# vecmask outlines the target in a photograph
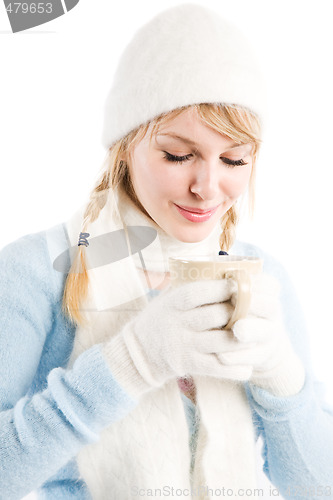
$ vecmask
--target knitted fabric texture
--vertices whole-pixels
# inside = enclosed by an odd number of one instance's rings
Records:
[[[105,148],[111,147],[113,143],[126,135],[132,130],[161,114],[183,106],[201,103],[219,103],[244,106],[258,116],[264,124],[266,109],[266,93],[264,80],[252,50],[250,42],[239,29],[220,17],[218,13],[199,5],[189,3],[170,8],[160,13],[138,30],[126,48],[119,62],[112,85],[105,102],[102,142]]]
[[[161,488],[166,484],[183,490],[206,485],[214,489],[219,487],[223,480],[223,485],[236,491],[236,487],[254,488],[256,484],[255,469],[254,436],[251,413],[243,385],[217,378],[195,376],[194,381],[198,391],[197,402],[200,413],[202,431],[198,434],[197,454],[192,477],[190,473],[191,465],[188,428],[176,378],[153,390],[144,393],[138,401],[138,405],[128,416],[104,430],[100,442],[87,447],[78,454],[78,462],[80,473],[95,500],[104,500],[111,488],[116,493],[115,498],[127,498],[135,486],[142,489]],[[82,310],[86,315],[90,326],[77,329],[69,368],[80,354],[95,344],[108,341],[120,331],[125,324],[147,305],[147,299],[141,282],[141,296],[132,297],[124,304],[119,303],[119,291],[126,271],[126,286],[131,292],[140,286],[134,256],[122,259],[127,262],[125,268],[122,261],[88,271],[90,290]],[[90,250],[94,237],[118,229],[118,216],[129,229],[131,225],[152,227],[152,222],[137,209],[124,193],[110,192],[108,201],[96,220],[87,229],[91,237]],[[192,255],[201,255],[218,247],[218,231],[214,231],[202,244],[183,244],[159,230],[161,235],[158,242],[141,251],[149,271],[151,265],[162,272],[167,266],[166,256],[192,251]],[[66,224],[70,240],[74,245],[81,229],[82,215],[79,210]],[[124,350],[118,350],[123,365],[122,376],[126,376],[127,359]],[[95,299],[103,289],[103,310],[100,298]],[[112,208],[116,205],[120,213],[114,215]],[[133,382],[135,372],[127,371]],[[239,426],[229,426],[232,421],[238,422]],[[115,204],[113,196],[118,198]],[[89,251],[86,255],[89,263]],[[208,498],[205,493],[201,498]],[[116,305],[112,307],[113,298]]]
[[[1,325],[0,346],[0,499],[16,500],[36,489],[41,500],[92,499],[77,468],[76,454],[86,445],[101,439],[100,430],[125,417],[137,405],[114,379],[98,345],[84,352],[73,369],[65,369],[71,351],[76,328],[66,320],[61,311],[61,303],[65,275],[54,268],[53,264],[60,255],[68,250],[69,243],[64,224],[59,224],[47,230],[23,236],[9,244],[0,251],[0,321]],[[257,434],[262,442],[263,466],[265,474],[282,495],[290,499],[290,492],[302,487],[304,492],[323,489],[325,498],[331,498],[333,490],[332,468],[333,458],[333,411],[326,402],[323,384],[313,382],[304,318],[291,281],[281,264],[259,248],[237,240],[229,253],[258,256],[263,259],[265,272],[278,278],[282,288],[281,299],[283,306],[285,324],[294,347],[307,369],[307,382],[298,395],[286,398],[274,397],[269,392],[251,385],[245,387],[253,413],[253,423]],[[118,500],[119,496],[112,497],[112,488],[106,498]],[[108,450],[109,455],[120,452],[117,448]]]

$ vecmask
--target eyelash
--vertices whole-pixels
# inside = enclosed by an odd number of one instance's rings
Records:
[[[164,158],[168,161],[176,163],[181,164],[189,160],[192,155],[190,154],[182,156],[176,156],[164,151],[165,155],[164,154]],[[248,164],[243,159],[237,160],[232,160],[228,158],[223,158],[223,161],[227,167],[227,168],[231,168],[235,166],[242,166]]]

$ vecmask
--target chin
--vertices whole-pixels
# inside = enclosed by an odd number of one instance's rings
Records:
[[[196,227],[190,228],[176,228],[172,231],[168,232],[168,234],[175,238],[179,241],[186,243],[197,243],[202,241],[210,235],[214,228],[210,226],[205,228],[201,227],[195,228]]]

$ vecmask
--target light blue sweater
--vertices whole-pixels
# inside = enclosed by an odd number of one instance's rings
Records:
[[[79,357],[71,370],[65,369],[74,343],[75,327],[61,313],[61,304],[65,275],[53,269],[46,238],[46,231],[24,236],[6,246],[0,254],[0,500],[19,499],[33,490],[38,489],[39,498],[50,500],[91,499],[86,487],[78,477],[75,456],[83,446],[97,441],[102,429],[125,416],[137,403],[122,388],[114,378],[102,354],[100,345],[93,346]],[[278,398],[257,387],[245,385],[258,435],[262,436],[264,443],[265,472],[273,484],[288,498],[310,498],[312,489],[319,497],[333,498],[333,413],[323,400],[321,387],[314,382],[309,359],[306,331],[299,305],[288,277],[279,263],[252,245],[236,242],[230,253],[242,255],[257,255],[264,259],[264,271],[278,277],[282,286],[282,300],[286,326],[294,346],[307,369],[307,379],[303,390],[294,397]],[[62,224],[54,227],[59,251],[68,247]],[[184,397],[185,410],[191,429],[193,413],[190,402]]]

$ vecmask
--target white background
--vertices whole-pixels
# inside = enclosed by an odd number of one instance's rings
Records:
[[[331,225],[332,207],[333,156],[332,145],[333,80],[332,61],[333,32],[331,26],[333,10],[330,0],[309,1],[299,0],[273,2],[265,0],[196,0],[200,4],[212,8],[242,28],[251,40],[264,69],[269,91],[269,120],[266,127],[258,168],[256,212],[252,222],[245,217],[239,229],[238,238],[253,242],[280,259],[293,279],[308,323],[313,361],[317,377],[326,383],[328,401],[333,404],[333,365],[331,360],[333,328],[331,316],[333,270]],[[136,29],[164,8],[181,3],[177,1],[126,1],[118,2],[81,0],[73,10],[58,19],[25,32],[12,34],[3,4],[0,5],[0,40],[1,62],[0,97],[0,215],[1,219],[0,247],[25,234],[45,229],[65,220],[86,200],[104,159],[105,152],[101,144],[102,113],[104,101],[120,54]]]

